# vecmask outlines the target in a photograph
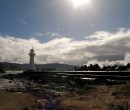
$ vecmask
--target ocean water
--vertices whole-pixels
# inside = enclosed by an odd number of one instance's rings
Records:
[[[6,74],[14,74],[23,73],[23,71],[6,71]]]

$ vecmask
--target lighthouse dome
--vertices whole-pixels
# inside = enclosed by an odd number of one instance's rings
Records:
[[[33,47],[31,50],[30,48],[30,51],[34,51]]]
[[[30,51],[29,55],[35,55],[34,49],[32,49],[34,48],[30,49]]]

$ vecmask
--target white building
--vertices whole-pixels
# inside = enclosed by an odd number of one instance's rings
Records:
[[[29,70],[35,70],[34,59],[35,54],[36,55],[33,49],[34,48],[30,49],[30,53],[29,54],[30,58],[29,65]]]

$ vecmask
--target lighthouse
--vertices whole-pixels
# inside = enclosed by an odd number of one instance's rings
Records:
[[[29,54],[30,58],[29,65],[29,70],[35,70],[34,59],[35,54],[36,55],[33,49],[34,48],[30,49],[30,53]]]

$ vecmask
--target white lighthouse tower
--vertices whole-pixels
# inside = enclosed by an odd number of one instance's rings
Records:
[[[29,70],[35,70],[34,59],[35,54],[36,55],[33,49],[34,48],[30,49],[30,54],[29,52],[30,59],[29,66]]]

